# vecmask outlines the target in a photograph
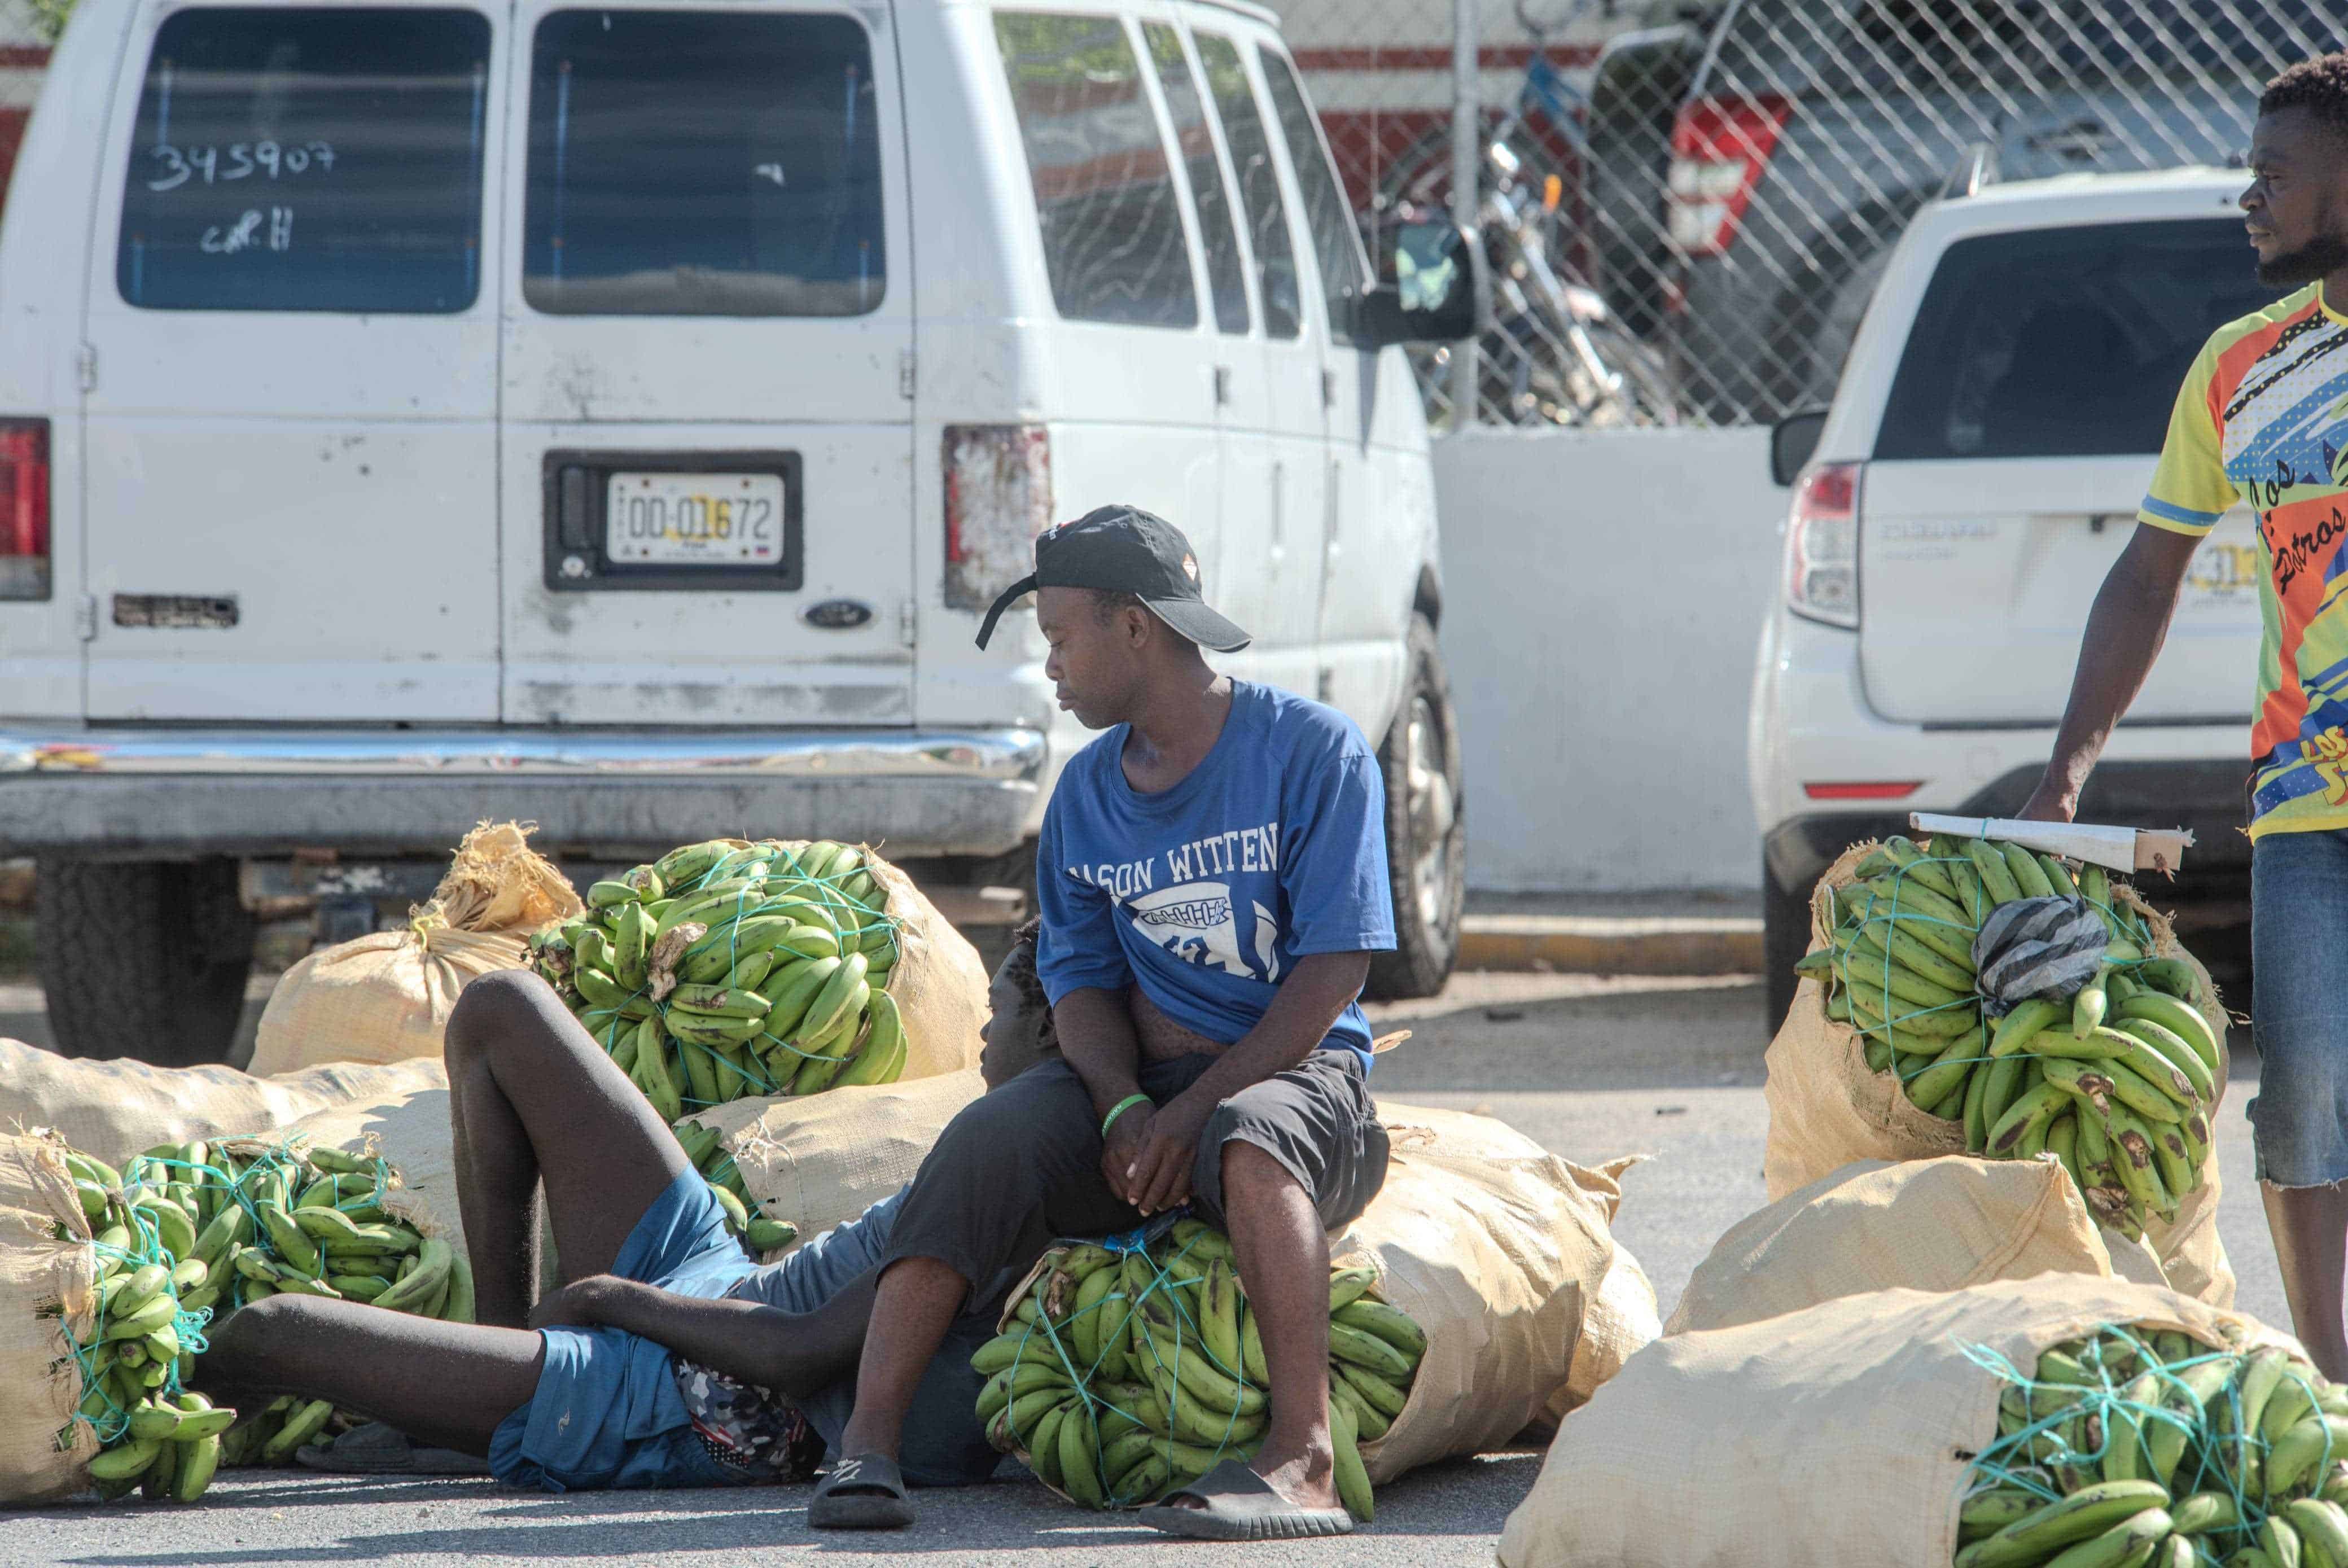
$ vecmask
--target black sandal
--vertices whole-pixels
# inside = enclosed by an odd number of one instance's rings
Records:
[[[810,1528],[839,1530],[893,1530],[908,1528],[915,1520],[908,1489],[896,1460],[875,1453],[847,1458],[836,1463],[819,1483],[808,1514]]]
[[[1204,1540],[1232,1542],[1334,1536],[1352,1533],[1354,1522],[1344,1508],[1327,1510],[1303,1508],[1292,1502],[1240,1460],[1225,1460],[1190,1484],[1169,1492],[1159,1503],[1140,1511],[1139,1521],[1164,1533]],[[1176,1498],[1193,1498],[1203,1506],[1195,1509],[1167,1506]]]

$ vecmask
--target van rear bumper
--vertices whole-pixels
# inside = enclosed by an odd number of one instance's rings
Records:
[[[470,827],[486,818],[538,821],[537,845],[551,851],[647,859],[680,842],[717,836],[819,838],[885,844],[891,856],[1006,853],[1027,839],[1047,775],[1048,744],[1042,731],[1022,727],[955,731],[714,731],[11,727],[0,724],[0,852],[67,851],[123,859],[219,854],[257,856],[324,848],[346,853],[445,855]]]

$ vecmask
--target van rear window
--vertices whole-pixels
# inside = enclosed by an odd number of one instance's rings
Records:
[[[2272,304],[2278,292],[2259,284],[2241,224],[2239,219],[2168,221],[2037,230],[1962,240],[1942,253],[1908,339],[1878,435],[1879,460],[2157,454],[2179,384],[2205,341],[2218,326]]]
[[[862,24],[846,15],[581,10],[552,13],[538,25],[533,44],[523,293],[532,308],[551,314],[846,317],[877,309],[886,293],[882,177],[870,38]]]
[[[1169,155],[1130,39],[1117,18],[997,12],[994,29],[1024,144],[1055,304],[1062,318],[1169,327],[1193,327],[1199,319],[1197,294]]]
[[[118,288],[128,304],[146,308],[424,313],[462,312],[479,294],[483,131],[490,26],[482,15],[462,10],[271,7],[183,9],[163,20],[149,59],[126,185],[118,256]]]

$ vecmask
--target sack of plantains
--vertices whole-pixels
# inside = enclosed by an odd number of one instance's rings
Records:
[[[2225,1016],[2208,975],[2126,882],[2005,842],[1938,836],[1925,848],[1900,838],[1851,849],[1824,876],[1813,899],[1813,951],[1802,960],[1797,998],[1767,1053],[1766,1179],[1773,1201],[1858,1159],[1907,1160],[1961,1152],[1995,1160],[2055,1156],[2104,1227],[2148,1244],[2171,1286],[2223,1305],[2235,1285],[2215,1224],[2219,1181],[2209,1144],[2226,1078]]]
[[[587,909],[531,938],[529,960],[668,1120],[739,1099],[808,1095],[831,1087],[890,1083],[974,1067],[986,1008],[987,977],[974,952],[904,877],[874,854],[835,842],[719,840],[687,845],[589,890]]]
[[[569,917],[582,907],[575,892],[558,869],[527,846],[530,825],[483,822],[465,837],[433,896],[403,930],[375,934],[311,954],[279,979],[260,1021],[251,1072],[268,1077],[330,1061],[376,1063],[441,1055],[445,1022],[465,984],[485,973],[522,966],[528,936],[549,922]]]
[[[327,1431],[335,1413],[326,1402],[280,1398],[251,1413],[216,1408],[188,1386],[210,1327],[243,1305],[282,1292],[326,1296],[455,1321],[472,1320],[470,1269],[380,1156],[272,1138],[199,1140],[149,1149],[118,1170],[46,1132],[0,1140],[0,1339],[15,1363],[0,1373],[0,1502],[50,1501],[94,1482],[102,1499],[141,1490],[149,1498],[195,1501],[221,1465],[285,1462],[301,1444]]]
[[[104,1060],[70,1058],[13,1040],[0,1039],[0,1129],[48,1128],[58,1131],[75,1149],[114,1163],[155,1144],[268,1131],[332,1106],[371,1100],[446,1083],[438,1057],[385,1064],[330,1063],[273,1077],[256,1077],[222,1065],[180,1068],[161,1068],[128,1058]]]
[[[1371,1517],[1371,1488],[1425,1462],[1505,1445],[1568,1387],[1580,1349],[1585,1377],[1621,1366],[1633,1346],[1583,1343],[1613,1333],[1638,1333],[1642,1315],[1622,1298],[1645,1278],[1606,1231],[1619,1191],[1608,1174],[1579,1171],[1489,1118],[1385,1102],[1380,1107],[1394,1149],[1386,1185],[1366,1212],[1332,1240],[1331,1418],[1344,1501],[1358,1518]],[[996,1446],[1016,1455],[1061,1496],[1094,1508],[1132,1507],[1202,1473],[1223,1457],[1251,1454],[1268,1423],[1268,1369],[1227,1237],[1188,1219],[1107,1243],[1074,1242],[1052,1250],[1011,1299],[998,1336],[973,1362],[990,1379],[978,1406]],[[1611,1277],[1617,1311],[1591,1311]]]
[[[893,1084],[838,1088],[812,1097],[736,1100],[687,1115],[675,1129],[690,1150],[707,1145],[705,1169],[729,1172],[740,1184],[736,1192],[754,1210],[790,1219],[799,1234],[814,1236],[846,1222],[910,1181],[949,1120],[986,1090],[979,1070],[973,1068]]]
[[[1893,1288],[1943,1292],[2057,1272],[2165,1284],[2156,1260],[2115,1233],[2100,1231],[2075,1182],[2055,1161],[1990,1161],[1956,1155],[1903,1162],[1858,1161],[1766,1207],[1728,1231],[1697,1266],[1664,1332],[1676,1335],[1739,1326],[1810,1307],[1828,1300]]]
[[[1096,1510],[1138,1506],[1198,1478],[1226,1456],[1253,1457],[1269,1423],[1269,1377],[1258,1332],[1226,1235],[1188,1219],[1104,1244],[1079,1242],[1054,1248],[1011,1296],[999,1336],[972,1357],[973,1369],[988,1377],[976,1408],[995,1447],[1020,1459],[1045,1485],[1070,1501]],[[1426,1333],[1406,1314],[1370,1295],[1376,1271],[1355,1265],[1333,1271],[1329,1290],[1329,1411],[1338,1492],[1356,1520],[1370,1521],[1375,1506],[1361,1444],[1380,1439],[1404,1409],[1426,1347]]]
[[[2348,1393],[2322,1383],[2288,1336],[2168,1289],[2074,1274],[2051,1274],[1941,1295],[1891,1289],[1739,1326],[1667,1337],[1643,1350],[1560,1431],[1531,1492],[1508,1521],[1498,1555],[1503,1568],[2178,1568],[2188,1564],[2341,1563],[2348,1545]]]

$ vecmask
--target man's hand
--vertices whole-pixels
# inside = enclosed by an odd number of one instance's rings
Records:
[[[1175,1207],[1187,1201],[1200,1135],[1217,1103],[1187,1091],[1156,1110],[1149,1118],[1141,1149],[1126,1173],[1122,1189],[1128,1200],[1146,1217]]]
[[[1158,1108],[1151,1104],[1139,1102],[1122,1113],[1109,1126],[1099,1169],[1111,1192],[1128,1203],[1136,1203],[1138,1194],[1128,1178],[1148,1140],[1149,1130]]]
[[[2050,776],[2043,779],[2030,799],[2018,814],[2018,820],[2068,823],[2074,820],[2076,809],[2076,796]]]
[[[529,1314],[529,1327],[537,1328],[562,1326],[596,1326],[613,1323],[612,1312],[618,1296],[635,1283],[613,1275],[604,1274],[582,1277],[541,1297]]]

